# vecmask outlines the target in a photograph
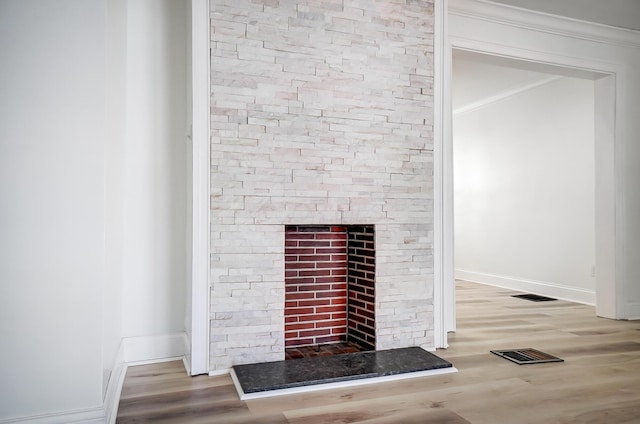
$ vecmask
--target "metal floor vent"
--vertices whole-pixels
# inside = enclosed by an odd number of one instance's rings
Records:
[[[516,363],[520,365],[525,364],[530,364],[554,362],[564,362],[564,360],[546,353],[530,348],[525,348],[523,349],[495,350],[491,350],[490,352]]]
[[[519,295],[513,295],[512,297],[528,300],[536,302],[549,301],[554,301],[558,299],[538,295],[532,294],[521,294]]]

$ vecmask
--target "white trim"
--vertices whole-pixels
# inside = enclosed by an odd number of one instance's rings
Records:
[[[398,381],[409,379],[454,373],[459,371],[454,367],[445,368],[423,371],[414,372],[378,377],[367,378],[338,382],[303,386],[299,387],[250,393],[246,394],[242,389],[233,370],[231,372],[231,376],[241,401],[294,394],[309,393],[323,390],[334,389],[340,389],[387,382]]]
[[[190,375],[207,374],[209,370],[209,305],[210,301],[209,258],[210,235],[209,214],[210,188],[209,190],[210,170],[209,144],[210,136],[209,124],[210,116],[210,89],[209,4],[208,0],[192,0],[192,58],[193,110],[193,159],[192,168],[193,172],[192,239],[192,270],[191,327],[190,364],[188,368]]]
[[[87,409],[6,419],[0,420],[0,424],[18,423],[41,424],[75,423],[92,424],[114,424],[116,420],[119,402],[128,366],[134,366],[180,360],[184,361],[185,341],[187,336],[183,333],[171,335],[127,338],[122,339],[111,373],[102,407]]]
[[[625,133],[632,125],[626,120],[625,111],[628,105],[634,105],[628,99],[629,74],[625,71],[634,61],[628,57],[637,57],[638,52],[630,49],[629,44],[622,41],[614,47],[606,45],[617,41],[610,38],[604,40],[597,37],[603,30],[600,26],[584,22],[576,23],[561,17],[549,18],[555,26],[565,22],[571,31],[550,31],[546,24],[547,15],[541,22],[539,13],[516,9],[481,0],[450,0],[452,5],[449,17],[449,40],[452,47],[508,58],[592,72],[593,77],[606,77],[596,81],[609,80],[613,84],[602,88],[610,91],[605,98],[614,100],[615,108],[610,119],[596,116],[596,129],[600,128],[606,135],[606,142],[601,143],[604,154],[596,155],[596,192],[596,211],[601,227],[607,229],[611,247],[608,253],[596,242],[596,303],[598,315],[617,319],[624,318],[627,311],[625,296],[630,290],[625,284],[625,270],[628,260],[623,254],[627,234],[624,227],[624,154]],[[443,167],[453,169],[453,164],[445,159]],[[611,175],[602,175],[597,169],[609,170]],[[577,34],[577,30],[584,31],[584,37]],[[609,211],[610,197],[614,204]],[[450,93],[451,86],[445,88],[445,92]],[[451,139],[446,138],[445,142],[453,143]],[[618,31],[607,27],[606,31]]]
[[[480,283],[498,287],[540,295],[595,306],[596,294],[595,290],[590,290],[557,283],[531,280],[515,277],[498,275],[457,269],[456,274],[457,279]]]
[[[161,363],[170,362],[180,361],[184,361],[185,356],[166,357],[164,358],[159,358],[146,360],[134,361],[127,363],[127,367],[131,367],[143,365],[157,364]]]
[[[191,349],[191,342],[187,333],[184,339],[184,345],[185,343],[184,350],[185,354],[181,358],[186,371],[187,375],[192,376],[191,369],[191,359],[190,355]]]
[[[109,424],[115,423],[122,389],[127,369],[127,365],[124,361],[123,344],[121,340],[119,347],[112,369],[109,379],[103,405],[106,415],[105,422]]]
[[[453,14],[526,29],[583,40],[635,48],[640,48],[640,31],[621,28],[530,10],[485,0],[450,0],[449,13]]]
[[[445,15],[444,11],[446,0],[439,2],[435,2],[434,39],[434,143],[433,151],[434,165],[433,173],[434,185],[434,210],[433,271],[434,337],[433,343],[435,347],[444,347],[447,343],[444,328],[443,310],[446,306],[443,301],[444,296],[443,265],[442,261],[443,251],[443,245],[442,241],[444,234],[442,204],[444,196],[442,185],[442,166],[443,162],[442,155],[443,126],[444,122],[443,115],[443,84],[442,80],[445,74],[443,57],[446,50],[443,33],[444,29]]]
[[[114,391],[113,398],[108,401],[110,402],[105,401],[104,406],[106,414],[106,418],[105,422],[109,424],[114,424],[116,421],[120,398],[126,375],[128,367],[129,366],[125,363],[119,366],[116,373],[112,376],[113,381]],[[111,378],[110,380],[110,386],[111,384]]]
[[[616,199],[617,193],[610,187],[616,187],[616,179],[621,179],[616,174],[616,157],[615,140],[617,136],[611,128],[615,126],[616,116],[616,76],[609,76],[595,81],[594,88],[594,94],[595,102],[594,106],[595,116],[601,117],[595,121],[594,131],[595,165],[596,176],[594,195],[596,200],[595,215],[595,270],[597,299],[596,300],[596,314],[603,317],[616,318],[623,316],[621,298],[618,294],[621,290],[617,284],[619,280],[615,262],[616,252],[616,210],[619,210]]]
[[[231,368],[227,369],[213,370],[208,373],[209,376],[217,376],[229,374],[231,373]]]
[[[172,334],[124,338],[122,341],[123,351],[123,359],[128,365],[147,363],[160,362],[164,360],[179,359],[186,354],[185,349],[185,344],[186,334],[184,332]]]
[[[450,35],[449,38],[451,48],[458,49],[505,58],[566,69],[572,69],[578,71],[577,75],[582,71],[594,74],[612,74],[621,71],[621,65],[604,60],[598,60],[591,58],[577,57],[566,54],[559,54],[546,51],[541,51],[512,46],[505,44],[500,44],[460,35]],[[464,19],[472,20],[472,18],[466,17]]]
[[[75,423],[90,424],[104,424],[106,419],[104,408],[94,408],[55,413],[29,416],[5,419],[0,420],[0,424],[20,423],[37,424],[55,424],[66,423],[71,424]]]
[[[500,101],[508,99],[517,95],[553,82],[563,78],[562,76],[552,75],[539,80],[508,89],[476,101],[470,103],[453,110],[453,115],[455,116],[474,111]]]
[[[434,334],[433,347],[438,348],[444,348],[448,347],[447,338],[447,331],[450,326],[447,322],[447,308],[455,307],[455,302],[447,301],[447,288],[455,286],[446,281],[447,269],[447,255],[453,256],[453,251],[448,251],[446,247],[451,245],[447,239],[453,240],[453,231],[448,231],[445,221],[448,197],[447,186],[447,178],[443,167],[446,145],[451,144],[444,141],[448,137],[447,126],[447,105],[450,100],[446,87],[451,87],[444,80],[450,77],[450,50],[447,46],[447,0],[435,2],[434,43],[434,145],[433,149],[434,165],[433,175],[434,181],[434,243],[433,253],[434,269],[433,280]]]

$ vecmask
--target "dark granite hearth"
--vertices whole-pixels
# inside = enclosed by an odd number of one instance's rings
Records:
[[[418,347],[411,347],[391,350],[361,352],[338,355],[234,366],[233,370],[240,386],[245,394],[322,384],[389,376],[448,368],[452,368],[452,364],[437,356]]]

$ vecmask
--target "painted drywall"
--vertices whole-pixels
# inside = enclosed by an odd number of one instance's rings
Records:
[[[106,117],[107,121],[106,130],[107,140],[104,151],[105,169],[105,221],[104,225],[105,243],[105,261],[106,271],[102,293],[103,329],[103,345],[102,349],[103,377],[102,387],[103,397],[106,396],[109,382],[115,383],[119,369],[122,365],[122,359],[118,354],[120,350],[122,333],[121,318],[122,306],[123,264],[122,250],[123,239],[124,201],[123,197],[124,181],[123,177],[125,124],[126,50],[127,0],[107,0],[106,5],[106,55],[107,59],[106,68]]]
[[[458,276],[520,289],[525,286],[536,292],[594,303],[595,279],[592,273],[595,262],[594,167],[594,82],[589,80],[564,77],[465,113],[454,114],[453,124],[454,142],[455,260]],[[454,72],[454,83],[463,76]]]
[[[186,43],[187,1],[155,0],[129,2],[127,34],[128,42],[126,84],[126,135],[124,177],[124,253],[123,268],[124,276],[122,324],[124,337],[144,337],[184,332],[185,307],[187,196],[187,120]]]
[[[102,402],[102,292],[105,276],[104,204],[105,200],[104,150],[105,146],[105,10],[103,1],[91,0],[30,1],[6,0],[0,3],[0,117],[0,271],[0,339],[3,347],[0,356],[0,419],[5,419],[83,409],[99,413]]]
[[[103,422],[108,415],[118,367],[122,362],[124,341],[135,339],[130,360],[149,360],[169,351],[181,354],[185,312],[186,262],[186,129],[187,103],[185,73],[187,44],[186,27],[188,1],[62,0],[55,2],[10,0],[0,2],[0,93],[0,192],[2,199],[0,210],[0,339],[4,348],[0,357],[0,420],[41,418],[48,422]]]

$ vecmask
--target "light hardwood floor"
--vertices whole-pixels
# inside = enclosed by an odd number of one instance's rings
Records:
[[[536,303],[509,297],[516,292],[467,282],[457,282],[458,331],[449,337],[450,347],[436,353],[453,363],[459,373],[348,388],[246,401],[240,401],[229,376],[188,378],[180,361],[129,368],[123,388],[117,422],[202,423],[232,424],[251,423],[331,424],[338,423],[467,423],[480,424],[525,423],[640,423],[640,321],[615,321],[596,317],[593,307],[562,301]],[[532,347],[563,358],[563,363],[518,365],[491,354],[488,350]]]

